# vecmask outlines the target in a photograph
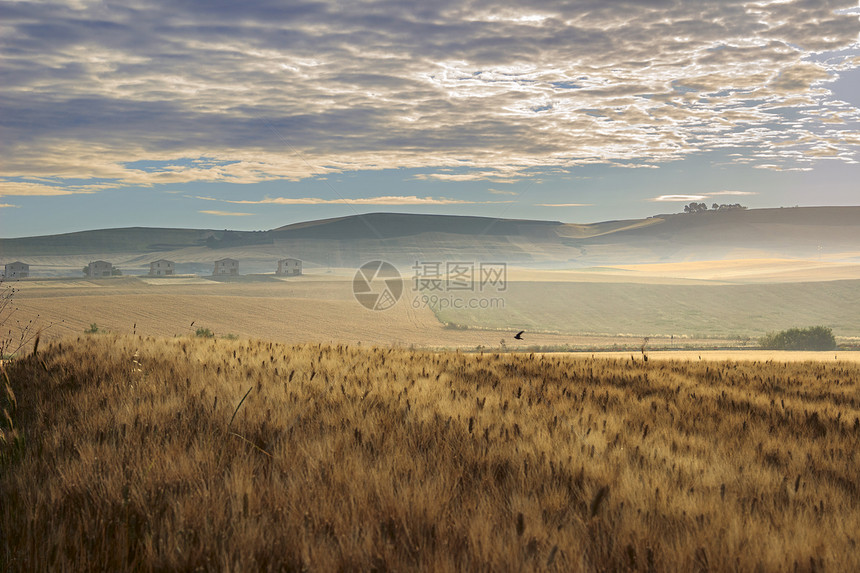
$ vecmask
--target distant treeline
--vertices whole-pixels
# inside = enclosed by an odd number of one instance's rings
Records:
[[[696,213],[708,211],[708,207],[706,203],[702,202],[692,202],[684,207],[684,213]],[[714,211],[746,210],[748,208],[738,203],[732,204],[721,204],[713,203],[711,209]]]

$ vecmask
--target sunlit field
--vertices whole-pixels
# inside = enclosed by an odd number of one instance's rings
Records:
[[[580,319],[564,322],[554,315],[546,324],[529,331],[521,342],[513,339],[521,312],[512,320],[498,321],[490,328],[450,328],[438,319],[431,307],[414,303],[418,294],[408,291],[393,308],[380,312],[370,311],[359,304],[353,295],[351,277],[325,280],[312,276],[304,276],[299,279],[238,282],[218,282],[197,278],[157,279],[125,277],[97,280],[28,280],[15,282],[16,320],[33,321],[42,331],[42,342],[78,335],[95,323],[99,329],[118,334],[138,334],[167,337],[193,334],[199,327],[210,328],[216,337],[235,336],[245,339],[265,339],[287,343],[362,344],[426,348],[501,349],[503,340],[506,349],[553,349],[634,348],[641,345],[642,336],[628,332],[629,320],[620,312],[604,316],[606,322],[615,323],[611,329],[603,328],[597,332],[611,331],[612,335],[570,334],[591,325]],[[749,343],[736,338],[678,336],[673,341],[667,333],[664,337],[652,336],[650,345],[700,348],[733,346]],[[554,329],[559,324],[568,328],[568,334]],[[512,297],[509,302],[512,312],[516,302]],[[495,319],[498,314],[488,310]]]
[[[60,342],[45,343],[33,354],[5,364],[0,464],[0,564],[1,570],[437,570],[441,571],[746,570],[858,570],[860,518],[857,447],[860,436],[860,366],[850,362],[780,362],[614,359],[554,355],[437,353],[362,346],[282,345],[268,342],[82,334]]]
[[[680,361],[706,361],[711,362],[746,361],[772,363],[795,362],[818,362],[831,364],[837,362],[860,362],[860,352],[855,350],[847,351],[789,351],[749,349],[745,350],[659,350],[655,351],[647,350],[644,354],[649,360]],[[587,352],[566,352],[565,356],[577,358],[586,358],[598,356],[607,359],[624,359],[645,360],[640,350],[635,352],[606,351],[601,353]]]

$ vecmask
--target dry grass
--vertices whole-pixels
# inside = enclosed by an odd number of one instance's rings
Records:
[[[539,570],[859,570],[860,516],[857,445],[860,434],[860,367],[851,363],[688,362],[596,359],[532,355],[469,355],[374,348],[115,336],[80,336],[8,364],[0,466],[0,570],[408,570],[470,571]]]

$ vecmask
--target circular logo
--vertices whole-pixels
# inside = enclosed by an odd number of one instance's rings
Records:
[[[394,306],[402,295],[403,287],[403,281],[399,272],[394,266],[387,262],[378,260],[366,263],[357,270],[353,280],[353,292],[356,300],[366,308],[372,310],[386,310]]]

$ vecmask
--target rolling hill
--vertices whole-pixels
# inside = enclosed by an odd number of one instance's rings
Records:
[[[48,236],[0,239],[0,263],[20,259],[31,264],[34,274],[51,275],[75,272],[92,259],[105,258],[127,272],[138,273],[148,268],[148,262],[165,257],[177,262],[180,272],[205,272],[214,260],[229,256],[241,260],[241,273],[273,272],[273,262],[288,255],[303,259],[307,268],[354,267],[372,259],[384,259],[405,267],[419,261],[493,261],[542,268],[572,268],[619,264],[755,258],[815,258],[825,256],[831,261],[860,262],[860,207],[806,207],[659,215],[645,219],[612,221],[588,224],[465,216],[392,213],[372,213],[293,224],[266,231],[230,231],[147,228],[106,229]]]

